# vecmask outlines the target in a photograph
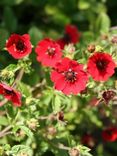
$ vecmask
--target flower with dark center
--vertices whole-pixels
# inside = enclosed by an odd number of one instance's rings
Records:
[[[52,67],[54,67],[56,63],[60,60],[62,56],[62,52],[60,47],[59,44],[58,44],[54,41],[50,39],[46,39],[48,38],[44,39],[40,41],[39,42],[35,49],[35,51],[37,55],[37,61],[41,62],[43,64],[41,65]]]
[[[94,80],[99,81],[107,81],[109,77],[113,75],[114,74],[114,70],[116,66],[114,61],[113,60],[111,55],[106,53],[100,52],[96,52],[89,58],[88,62],[87,69],[89,73],[93,78]]]
[[[65,45],[70,43],[77,44],[75,43],[79,42],[80,36],[80,34],[77,27],[74,25],[69,25],[71,24],[65,26],[65,31],[64,36],[57,40],[57,42],[60,46],[62,49],[63,49]]]
[[[9,86],[3,83],[0,83],[0,94],[3,95],[3,96],[14,104],[14,106],[18,106],[17,107],[21,106],[21,94],[20,93]]]
[[[106,103],[107,104],[113,99],[116,94],[113,90],[106,90],[108,91],[104,91],[102,95],[103,98]]]
[[[103,140],[109,142],[113,142],[117,140],[117,128],[113,126],[112,127],[106,128],[106,129],[102,131],[102,136]]]
[[[21,35],[23,36],[16,34],[12,34],[9,38],[7,42],[6,43],[6,48],[11,55],[16,59],[20,59],[27,55],[31,53],[32,49],[32,46],[30,40],[30,36],[27,34]]]
[[[85,134],[81,139],[82,144],[88,146],[89,148],[93,148],[95,145],[96,141],[93,135],[89,134]]]
[[[59,62],[57,63],[54,69],[54,71],[52,71],[51,75],[51,79],[54,83],[55,89],[62,91],[65,94],[77,94],[81,92],[81,91],[85,89],[88,78],[86,73],[85,73],[83,69],[83,65],[82,65],[75,61],[68,58],[64,58]]]

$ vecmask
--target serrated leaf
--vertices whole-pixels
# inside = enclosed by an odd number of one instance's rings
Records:
[[[5,125],[3,126],[8,125],[8,121],[6,117],[2,116],[0,116],[0,125]]]
[[[33,138],[33,133],[32,132],[28,127],[24,126],[20,125],[22,126],[19,126],[26,134],[29,138]]]
[[[22,93],[23,94],[27,97],[31,96],[31,88],[29,86],[22,82],[21,81],[18,85],[18,88]]]
[[[20,152],[24,153],[23,152],[27,154],[29,155],[27,156],[32,156],[33,155],[32,152],[31,148],[29,146],[23,145],[16,145],[12,147],[10,153],[11,154],[14,156],[17,156],[15,155],[22,153]]]
[[[111,23],[109,17],[106,13],[102,12],[101,12],[97,19],[96,24],[96,31],[102,33],[108,33]]]
[[[53,103],[54,107],[53,110],[54,108],[54,112],[59,112],[61,107],[61,101],[60,96],[56,95],[54,99],[54,105]]]
[[[5,68],[6,70],[16,72],[19,68],[19,66],[18,68],[16,64],[11,64]]]

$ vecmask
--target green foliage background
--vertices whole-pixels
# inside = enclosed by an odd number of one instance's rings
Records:
[[[81,53],[86,49],[87,45],[93,42],[98,45],[97,48],[104,47],[108,47],[105,49],[111,51],[112,46],[109,41],[105,42],[100,42],[100,36],[105,35],[111,36],[117,33],[117,31],[111,31],[110,27],[117,26],[117,0],[0,0],[0,63],[0,69],[2,74],[3,69],[17,73],[19,67],[23,66],[26,73],[23,78],[23,81],[18,84],[18,88],[23,94],[23,100],[24,104],[20,109],[14,108],[9,103],[3,107],[0,107],[1,112],[8,111],[5,116],[0,115],[0,129],[12,123],[13,128],[12,131],[13,135],[0,139],[0,149],[1,155],[6,155],[20,156],[22,151],[30,156],[66,156],[69,154],[64,150],[58,150],[53,145],[60,142],[70,147],[78,146],[81,142],[81,137],[86,133],[90,133],[95,137],[97,141],[94,147],[91,151],[92,155],[97,156],[117,156],[117,143],[104,143],[101,138],[101,133],[106,121],[101,115],[100,111],[105,110],[107,121],[116,124],[116,114],[112,114],[114,109],[112,105],[108,107],[104,105],[100,108],[91,107],[88,105],[90,100],[93,96],[100,96],[96,93],[104,89],[103,85],[92,82],[88,86],[90,91],[89,93],[81,96],[65,96],[58,92],[53,90],[49,75],[49,70],[39,64],[36,60],[36,56],[33,48],[33,51],[29,58],[19,61],[13,59],[4,49],[6,41],[11,34],[14,33],[22,34],[29,33],[31,37],[31,41],[34,47],[38,41],[45,37],[49,37],[56,39],[63,35],[65,25],[69,23],[76,25],[81,33],[81,40],[76,46],[78,51],[75,55],[75,60],[79,59],[79,62],[83,63],[87,58],[82,59]],[[44,121],[38,120],[38,131],[33,131],[29,126],[27,122],[31,122],[32,118],[37,120],[40,116],[48,116],[52,113],[56,113],[64,109],[65,117],[69,124],[61,126],[60,122]],[[43,134],[46,134],[47,128],[52,125],[58,130],[56,136],[48,136],[50,140],[44,138]],[[4,77],[1,75],[1,80],[5,81],[10,85],[15,80],[15,75]],[[114,87],[114,82],[117,78],[116,74],[104,85],[108,87]],[[17,132],[19,129],[25,131],[25,136],[18,136]],[[41,84],[41,87],[37,88],[33,93],[32,89],[37,84]],[[84,154],[81,156],[90,156],[87,150],[83,150]],[[117,60],[117,55],[115,55],[115,59]],[[97,87],[95,92],[95,87]]]

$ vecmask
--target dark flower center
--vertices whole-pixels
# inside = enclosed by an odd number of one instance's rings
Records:
[[[25,46],[23,41],[21,40],[19,40],[16,44],[16,49],[20,51],[24,51]]]
[[[114,133],[113,132],[112,130],[108,130],[106,131],[107,135],[111,135],[110,136]]]
[[[65,77],[67,81],[71,82],[75,82],[76,81],[76,77],[77,73],[70,69],[66,72],[65,73]]]
[[[105,70],[106,66],[107,66],[107,62],[104,60],[98,60],[96,63],[97,68],[100,70]]]
[[[46,52],[49,56],[54,56],[55,54],[55,48],[49,47],[48,48]]]
[[[12,95],[14,92],[11,90],[4,90],[4,93],[7,95]]]
[[[66,33],[66,35],[65,33],[63,38],[66,44],[70,43],[71,42],[71,38],[69,34]]]

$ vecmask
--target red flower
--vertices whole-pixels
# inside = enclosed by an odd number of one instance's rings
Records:
[[[76,44],[79,40],[80,36],[80,32],[79,34],[77,27],[74,25],[66,25],[65,29],[65,33],[63,37],[57,40],[57,43],[60,44],[61,48],[63,49],[65,45],[71,43]]]
[[[9,53],[16,59],[20,59],[27,55],[31,53],[32,49],[32,46],[30,40],[30,36],[27,34],[21,35],[23,36],[16,34],[12,34],[9,38],[7,42],[6,43],[6,47]]]
[[[48,66],[54,67],[57,61],[61,59],[62,55],[62,54],[59,44],[58,44],[54,41],[50,39],[43,39],[45,40],[41,40],[38,44],[35,50],[38,56],[37,55],[37,60],[43,64],[43,65]]]
[[[70,93],[77,94],[81,92],[81,91],[85,89],[87,80],[88,80],[87,74],[83,71],[83,65],[80,64],[73,60],[70,60],[69,58],[65,58],[60,61],[62,62],[57,63],[55,69],[51,74],[51,79],[54,83],[55,85],[55,89],[62,91],[65,94],[72,94]]]
[[[102,131],[102,137],[104,141],[112,142],[116,140],[117,140],[117,128],[115,127],[110,127]]]
[[[81,139],[82,144],[87,146],[91,148],[95,146],[96,141],[94,137],[90,134],[85,134]]]
[[[21,94],[17,91],[16,91],[10,87],[5,84],[1,83],[0,84],[0,94],[2,95],[7,99],[12,102],[13,102],[14,105],[19,107],[20,105],[21,107]]]
[[[114,62],[112,59],[111,55],[110,55],[106,53],[99,52],[95,52],[94,55],[91,56],[88,61],[88,72],[90,73],[94,80],[99,81],[104,81],[108,80],[108,78],[114,74],[115,63]]]

